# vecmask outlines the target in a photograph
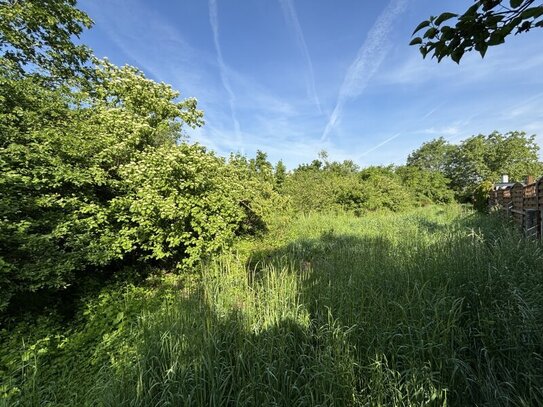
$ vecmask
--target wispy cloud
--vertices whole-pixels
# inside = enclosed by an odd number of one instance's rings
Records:
[[[521,116],[534,116],[541,115],[541,104],[540,100],[543,95],[543,92],[542,92],[524,100],[516,105],[504,110],[504,114],[511,118],[515,118]]]
[[[209,16],[210,24],[212,29],[215,48],[217,55],[217,63],[219,68],[222,84],[229,96],[229,102],[232,119],[234,126],[234,131],[238,145],[241,146],[243,141],[239,121],[237,117],[235,105],[236,98],[231,86],[227,71],[227,68],[224,62],[220,45],[219,36],[219,30],[218,11],[217,0],[209,0]]]
[[[387,85],[391,86],[400,85],[418,86],[434,82],[443,82],[449,80],[453,80],[456,86],[471,86],[475,83],[479,84],[493,80],[510,82],[512,77],[523,78],[517,81],[517,85],[521,84],[524,78],[528,78],[533,83],[541,84],[541,76],[533,77],[530,73],[543,67],[543,56],[539,53],[530,52],[530,43],[521,43],[513,45],[507,44],[506,48],[494,47],[482,60],[478,53],[468,53],[464,56],[460,65],[455,64],[452,60],[445,59],[438,64],[435,59],[429,58],[423,59],[418,52],[413,52],[407,57],[401,55],[401,59],[397,59],[384,70],[378,77],[379,85]]]
[[[421,119],[423,120],[429,118],[431,116],[439,109],[443,106],[443,103],[441,103],[441,104],[435,107],[426,113]]]
[[[279,0],[286,21],[295,34],[297,43],[304,58],[307,65],[308,72],[306,78],[307,93],[309,98],[313,100],[319,111],[322,112],[320,102],[316,90],[313,66],[303,32],[297,16],[296,10],[294,6],[293,0]]]
[[[336,104],[322,135],[321,139],[326,140],[331,132],[337,124],[342,114],[345,103],[350,99],[358,97],[364,90],[384,59],[391,45],[387,43],[387,38],[392,28],[395,18],[405,10],[407,0],[392,0],[378,18],[370,30],[355,59],[349,67],[339,92]]]
[[[451,125],[451,126],[435,128],[435,127],[428,128],[421,131],[420,132],[420,133],[434,136],[438,136],[449,137],[458,135],[460,131],[459,127],[456,125]]]
[[[399,137],[402,133],[397,133],[389,138],[371,148],[367,150],[359,155],[359,158],[363,157],[376,150],[383,146]]]

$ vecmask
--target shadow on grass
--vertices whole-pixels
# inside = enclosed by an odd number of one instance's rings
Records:
[[[352,363],[347,343],[332,332],[310,324],[304,325],[290,318],[281,319],[257,332],[250,329],[241,310],[220,314],[204,302],[201,293],[193,293],[189,297],[176,300],[175,305],[141,319],[137,330],[140,334],[136,341],[135,355],[130,363],[124,360],[120,369],[111,368],[102,372],[102,381],[97,385],[95,397],[106,405],[172,405],[217,406],[240,405],[256,406],[273,405],[281,406],[348,405],[352,402]]]
[[[339,235],[327,231],[315,239],[301,239],[279,248],[257,252],[247,263],[250,283],[254,285],[271,269],[288,269],[299,275],[301,303],[308,309],[313,325],[330,327],[330,320],[344,332],[353,360],[353,393],[362,400],[376,400],[385,405],[405,405],[425,403],[441,405],[446,397],[451,405],[538,405],[543,402],[543,313],[543,296],[535,287],[541,284],[541,254],[533,243],[525,241],[500,218],[475,214],[456,220],[449,226],[418,218],[417,228],[436,238],[418,242],[415,234],[396,243],[382,236]]]
[[[314,239],[300,239],[277,249],[259,251],[245,266],[249,274],[249,285],[227,286],[228,270],[214,276],[212,286],[189,290],[177,286],[163,292],[156,291],[146,304],[146,290],[135,289],[129,295],[112,293],[111,298],[98,304],[81,337],[72,336],[55,357],[48,358],[24,389],[20,404],[89,405],[278,405],[282,406],[349,405],[443,405],[446,397],[449,405],[539,405],[543,399],[543,363],[541,257],[529,257],[534,246],[519,242],[517,234],[507,235],[494,220],[476,216],[459,220],[448,229],[419,222],[416,232],[397,241],[381,236],[348,235],[326,232]],[[295,280],[295,304],[286,303],[292,298],[275,298],[275,304],[268,297],[270,276]],[[436,239],[416,240],[420,229]],[[249,295],[254,303],[245,305],[237,296]],[[232,290],[232,298],[222,296],[225,290]],[[100,323],[118,324],[104,330]],[[466,229],[478,230],[477,234],[468,233]],[[209,291],[216,288],[218,297]]]

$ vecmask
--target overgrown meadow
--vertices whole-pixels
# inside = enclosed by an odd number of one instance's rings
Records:
[[[399,214],[378,213],[358,218],[348,214],[314,214],[276,224],[265,238],[240,242],[230,251],[203,264],[197,273],[177,276],[167,273],[136,284],[120,284],[102,289],[99,294],[87,299],[71,324],[66,325],[50,314],[18,324],[15,332],[2,331],[3,403],[25,405],[340,405],[504,405],[537,406],[543,399],[543,279],[541,275],[543,252],[538,243],[525,240],[503,221],[456,206],[420,208]]]
[[[72,0],[28,1],[0,0],[0,406],[543,406],[543,251],[541,243],[524,238],[517,227],[495,214],[486,214],[488,191],[503,173],[515,181],[543,174],[535,136],[518,131],[468,137],[457,145],[440,138],[425,143],[408,156],[405,164],[362,168],[351,160],[335,161],[323,150],[313,162],[288,169],[282,161],[272,164],[261,149],[251,156],[233,153],[226,158],[188,139],[186,128],[204,126],[204,115],[194,98],[183,99],[170,85],[149,80],[141,70],[96,58],[88,47],[73,40],[94,23]]]

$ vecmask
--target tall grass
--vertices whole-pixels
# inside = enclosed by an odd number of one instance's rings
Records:
[[[6,399],[6,403],[70,405],[120,405],[143,406],[183,405],[380,406],[453,405],[524,406],[543,405],[543,253],[540,243],[524,240],[512,226],[492,217],[478,215],[454,206],[445,208],[428,208],[401,214],[376,214],[360,218],[344,215],[309,215],[295,220],[286,228],[275,229],[264,240],[239,245],[238,250],[214,259],[203,267],[195,282],[189,284],[185,278],[165,277],[156,288],[131,287],[113,293],[90,310],[75,330],[65,336],[64,352],[57,349],[54,358],[37,356],[30,373],[12,368],[13,386],[18,386],[19,394]],[[92,325],[102,318],[118,321],[98,338],[88,338]],[[79,370],[87,379],[73,377]],[[86,353],[73,355],[85,347]]]

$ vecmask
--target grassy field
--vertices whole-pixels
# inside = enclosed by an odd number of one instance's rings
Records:
[[[513,227],[491,216],[475,214],[458,206],[425,208],[400,214],[381,213],[358,218],[348,215],[306,215],[273,227],[264,240],[240,242],[232,252],[208,262],[200,272],[182,278],[166,273],[137,285],[113,285],[85,301],[69,325],[57,314],[46,314],[4,327],[0,354],[3,403],[7,405],[96,405],[165,406],[169,405],[388,406],[444,405],[455,406],[528,406],[543,405],[543,252],[540,243],[524,240]]]

